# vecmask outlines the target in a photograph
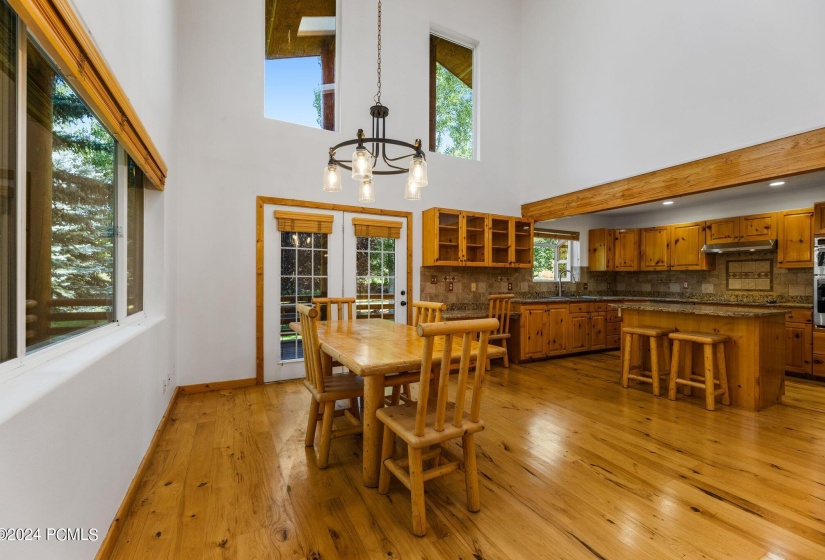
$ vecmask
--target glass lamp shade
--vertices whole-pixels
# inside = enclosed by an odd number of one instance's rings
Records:
[[[362,181],[359,191],[359,202],[365,202],[370,203],[375,201],[375,194],[373,181],[370,179]]]
[[[359,181],[372,180],[372,159],[370,154],[366,148],[362,147],[358,147],[352,157],[352,179]]]
[[[408,179],[406,183],[405,192],[405,200],[421,200],[421,187],[420,183]]]
[[[334,163],[329,163],[324,172],[323,191],[330,192],[342,191],[341,177],[338,165]]]
[[[419,187],[424,187],[428,185],[427,172],[427,164],[423,156],[416,155],[412,159],[409,170],[409,181],[413,181],[419,185]]]

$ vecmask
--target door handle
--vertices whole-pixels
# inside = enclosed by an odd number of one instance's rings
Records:
[[[401,301],[400,304],[402,307],[407,305],[407,302],[405,301]]]

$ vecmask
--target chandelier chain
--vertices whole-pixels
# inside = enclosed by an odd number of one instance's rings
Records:
[[[381,0],[378,0],[378,19],[377,54],[377,92],[374,98],[375,103],[380,106],[381,102],[381,40],[382,18],[382,5]]]

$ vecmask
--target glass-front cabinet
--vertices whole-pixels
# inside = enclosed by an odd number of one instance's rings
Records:
[[[513,261],[512,250],[513,245],[512,224],[514,219],[507,216],[490,215],[490,239],[491,255],[490,266],[510,266]]]
[[[534,235],[533,226],[533,221],[524,219],[511,218],[512,244],[513,248],[512,257],[512,266],[520,268],[532,268],[534,251],[533,248],[533,239]]]
[[[462,238],[462,243],[464,251],[463,264],[467,266],[488,266],[489,260],[488,225],[489,214],[468,213],[462,212],[462,223],[463,227]]]

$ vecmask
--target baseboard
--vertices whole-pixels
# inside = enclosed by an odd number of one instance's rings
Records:
[[[111,556],[119,537],[125,519],[134,502],[141,484],[150,464],[161,436],[168,422],[177,398],[181,391],[177,386],[161,419],[154,435],[132,481],[101,545],[95,558],[97,560],[108,560]]]
[[[199,393],[218,390],[222,390],[235,389],[253,386],[257,384],[257,379],[253,377],[244,379],[197,384],[182,386],[177,387],[182,395]]]

